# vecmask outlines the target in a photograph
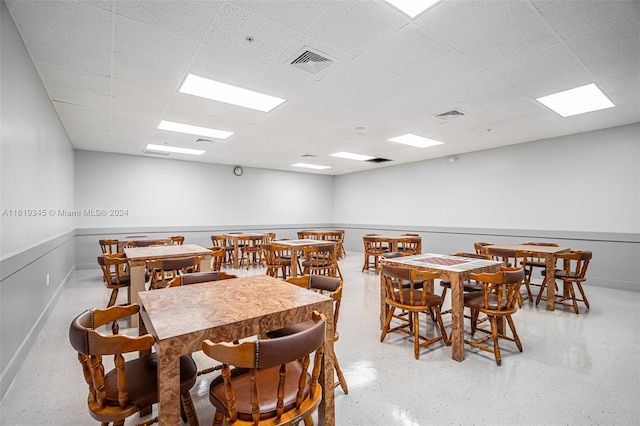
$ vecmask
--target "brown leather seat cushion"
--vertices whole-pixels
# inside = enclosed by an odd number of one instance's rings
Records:
[[[471,292],[464,295],[464,306],[474,309],[485,309],[484,292],[479,291],[477,292]],[[494,310],[498,310],[498,300],[496,294],[488,294],[488,308]],[[506,298],[503,298],[502,309],[506,308]]]
[[[474,281],[464,281],[463,284],[463,291],[465,292],[482,291],[484,287],[480,284]],[[451,288],[451,282],[447,280],[443,280],[439,283],[442,287]]]
[[[271,368],[260,370],[258,374],[259,404],[261,412],[261,419],[276,417],[277,392],[280,366],[276,366]],[[251,397],[249,373],[247,369],[234,369],[231,374],[237,408],[238,418],[244,420],[252,420],[251,411]],[[298,382],[302,369],[298,361],[287,362],[287,372],[285,384],[284,411],[288,411],[295,406],[295,401],[298,389]],[[222,376],[218,376],[210,385],[210,400],[213,405],[227,415],[228,411],[226,404],[224,385]],[[311,376],[307,373],[306,387],[304,392],[305,398],[309,393],[308,385],[311,380]]]
[[[427,294],[425,301],[427,306],[442,304],[442,300],[441,296],[433,294]],[[414,300],[412,306],[418,306],[422,305],[422,298],[423,290],[413,289],[414,295],[413,294]],[[407,288],[408,289],[403,289],[404,295],[404,305],[411,305],[410,294],[412,290]],[[398,296],[395,300],[400,300]]]
[[[125,367],[130,403],[139,407],[147,407],[158,402],[157,379],[157,358],[155,353],[126,362]],[[195,384],[197,372],[197,367],[192,357],[189,355],[180,358],[180,379],[181,383],[180,390],[181,394],[187,392]],[[107,396],[108,405],[118,405],[116,379],[116,373],[115,369],[106,374],[105,379],[105,389]]]

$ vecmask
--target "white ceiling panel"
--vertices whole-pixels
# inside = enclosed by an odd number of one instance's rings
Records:
[[[141,155],[148,142],[207,149],[202,157],[171,156],[176,159],[332,175],[343,174],[621,125],[640,121],[640,1],[500,0],[444,0],[413,20],[382,0],[222,0],[218,1],[176,0],[48,0],[6,1],[7,5],[74,147],[81,149]],[[177,92],[188,73],[288,99],[268,114]],[[589,83],[598,84],[617,106],[611,108],[565,119],[538,103],[535,98]],[[235,132],[228,140],[198,141],[199,136],[157,130],[160,120],[176,121]],[[410,132],[446,142],[429,150],[402,146],[385,139]],[[333,62],[317,73],[293,67],[290,62],[308,49]],[[394,160],[388,163],[374,164],[329,157],[329,153],[349,150]],[[324,171],[307,171],[289,166],[300,161],[333,166]],[[465,114],[452,120],[434,117],[453,108]],[[312,59],[307,70],[327,61]]]

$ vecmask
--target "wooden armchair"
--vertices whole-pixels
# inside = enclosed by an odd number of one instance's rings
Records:
[[[285,281],[293,284],[331,297],[334,303],[334,342],[339,341],[338,322],[342,296],[343,283],[340,278],[323,276],[324,275],[305,275],[303,276],[290,278]],[[268,332],[266,337],[273,338],[290,335],[305,330],[314,325],[314,321],[310,320],[299,324]],[[340,366],[336,355],[334,351],[334,365],[338,381],[334,383],[334,389],[340,385],[345,394],[348,394],[348,387]]]
[[[518,310],[518,297],[524,277],[524,271],[522,267],[501,267],[500,272],[490,273],[470,274],[470,279],[477,281],[483,286],[483,291],[469,293],[464,296],[464,306],[470,308],[472,312],[471,333],[472,337],[477,330],[486,333],[482,338],[474,341],[464,340],[471,346],[494,354],[497,365],[501,365],[501,353],[498,339],[503,339],[515,342],[520,352],[523,350],[512,316]],[[477,321],[480,311],[488,317],[490,324],[490,330],[477,327]],[[513,337],[509,337],[498,328],[498,319],[506,318],[512,333]],[[494,342],[492,346],[482,344],[490,339]]]
[[[377,275],[379,271],[380,258],[388,251],[383,241],[378,238],[375,235],[363,236],[364,256],[364,262],[362,270],[363,271],[370,269],[372,265]],[[371,264],[370,259],[373,258],[373,264]]]
[[[291,258],[287,256],[289,252],[286,248],[275,243],[263,243],[262,246],[264,261],[267,269],[265,274],[277,278],[286,279],[289,274],[290,276],[291,264]]]
[[[571,251],[567,253],[556,254],[556,258],[563,261],[563,269],[556,269],[554,275],[556,280],[562,280],[563,284],[563,295],[556,294],[556,302],[565,305],[565,301],[570,301],[575,313],[579,313],[577,301],[580,301],[584,303],[587,309],[589,309],[589,302],[584,291],[582,284],[586,279],[586,275],[589,263],[592,258],[592,251]],[[555,283],[551,283],[546,278],[546,271],[541,272],[545,278],[536,300],[536,306],[543,297],[543,294],[549,285],[555,285]],[[574,283],[581,294],[582,299],[577,298],[574,289]]]
[[[116,253],[112,254],[103,254],[98,256],[97,259],[103,273],[103,280],[108,288],[112,290],[110,298],[107,307],[113,306],[117,299],[119,289],[124,288],[128,288],[130,285],[130,276],[125,272],[125,268],[128,264],[128,261],[124,253]]]
[[[383,265],[381,270],[385,295],[385,302],[388,309],[384,326],[381,335],[380,339],[382,343],[389,332],[400,331],[413,336],[415,358],[419,360],[420,349],[441,340],[449,347],[450,343],[445,330],[440,311],[442,303],[442,297],[428,291],[429,286],[426,282],[438,278],[438,273],[424,272],[411,268]],[[440,329],[440,335],[432,338],[428,338],[419,334],[419,313],[431,313],[435,318]],[[400,321],[400,325],[391,328],[391,322],[394,318]],[[406,316],[395,315],[396,309],[410,314]]]
[[[95,309],[83,312],[72,321],[69,330],[69,339],[72,346],[77,351],[89,392],[87,403],[91,417],[105,425],[112,422],[116,425],[124,425],[125,419],[145,409],[158,402],[157,375],[157,358],[155,353],[150,353],[156,339],[150,334],[134,337],[117,334],[117,320],[135,315],[139,312],[139,305],[133,304],[125,306],[114,306],[103,310]],[[180,394],[183,412],[183,420],[187,420],[191,426],[198,426],[198,421],[189,391],[196,382],[196,365],[191,356],[182,356],[180,360]],[[98,331],[100,327],[114,321],[113,335],[105,335]],[[103,360],[104,355],[112,355],[115,368],[107,372]],[[128,356],[126,361],[124,355],[135,352],[150,352],[133,360]],[[139,425],[148,425],[156,422],[157,418],[139,423]]]
[[[115,239],[100,239],[99,244],[101,248],[102,253],[107,254],[111,254],[119,252],[118,246],[119,244],[119,240]]]
[[[263,266],[264,262],[262,251],[262,243],[263,237],[259,235],[250,235],[245,237],[240,240],[241,254],[241,264],[246,261],[246,269],[248,270],[251,265],[255,265],[259,267]]]
[[[303,270],[303,274],[316,274],[325,275],[333,277],[341,276],[341,272],[337,260],[337,249],[335,244],[319,244],[303,248],[303,255],[304,259],[301,264]]]
[[[324,317],[315,312],[313,326],[301,332],[278,338],[250,341],[246,341],[240,344],[214,343],[209,340],[203,342],[202,347],[205,354],[223,364],[221,375],[212,381],[209,390],[209,399],[216,409],[213,426],[230,425],[294,425],[303,420],[306,425],[313,424],[312,415],[322,401],[322,389],[318,381],[323,360],[325,325]],[[307,370],[313,357],[313,365],[311,373]]]
[[[174,258],[162,259],[160,263],[160,268],[154,270],[151,280],[150,289],[157,289],[177,286],[181,285],[180,276],[189,273],[198,272],[198,266],[200,261],[200,257],[188,257],[186,258]]]

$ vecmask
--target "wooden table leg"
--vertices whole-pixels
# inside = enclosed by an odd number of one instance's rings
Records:
[[[554,312],[555,306],[555,258],[552,254],[548,254],[544,256],[545,258],[546,269],[544,278],[546,285],[547,296],[546,303],[546,309]]]
[[[158,378],[158,397],[159,401],[158,408],[158,417],[160,425],[175,425],[177,426],[182,424],[180,413],[180,402],[181,400],[179,392],[180,386],[180,374],[179,357],[175,356],[168,356],[172,351],[170,347],[164,348],[156,343],[156,351],[158,354],[157,372]]]
[[[323,389],[322,400],[318,408],[318,425],[335,426],[335,416],[334,385],[335,381],[334,376],[334,342],[333,305],[331,301],[331,304],[327,304],[323,313],[326,318],[326,323],[324,347],[323,362],[319,379]]]
[[[131,303],[139,304],[138,293],[145,291],[145,266],[143,262],[141,265],[130,265],[130,299]],[[139,315],[133,315],[131,318],[131,328],[137,328],[139,324]]]
[[[461,274],[453,273],[448,277],[451,282],[451,323],[452,329],[450,338],[452,350],[452,358],[457,361],[464,361],[464,303],[463,278]]]

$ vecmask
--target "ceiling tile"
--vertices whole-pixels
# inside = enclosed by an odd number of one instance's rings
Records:
[[[640,39],[640,25],[637,24],[640,20],[640,14],[630,15],[627,19],[618,21],[612,24],[601,26],[594,30],[571,39],[567,40],[567,44],[583,62],[591,62],[601,58],[610,57],[615,52],[627,51],[632,48],[637,47]]]
[[[277,0],[264,1],[246,0],[233,0],[237,5],[263,16],[275,22],[277,22],[298,32],[302,32],[318,18],[331,4],[331,2],[325,1],[321,1]]]

